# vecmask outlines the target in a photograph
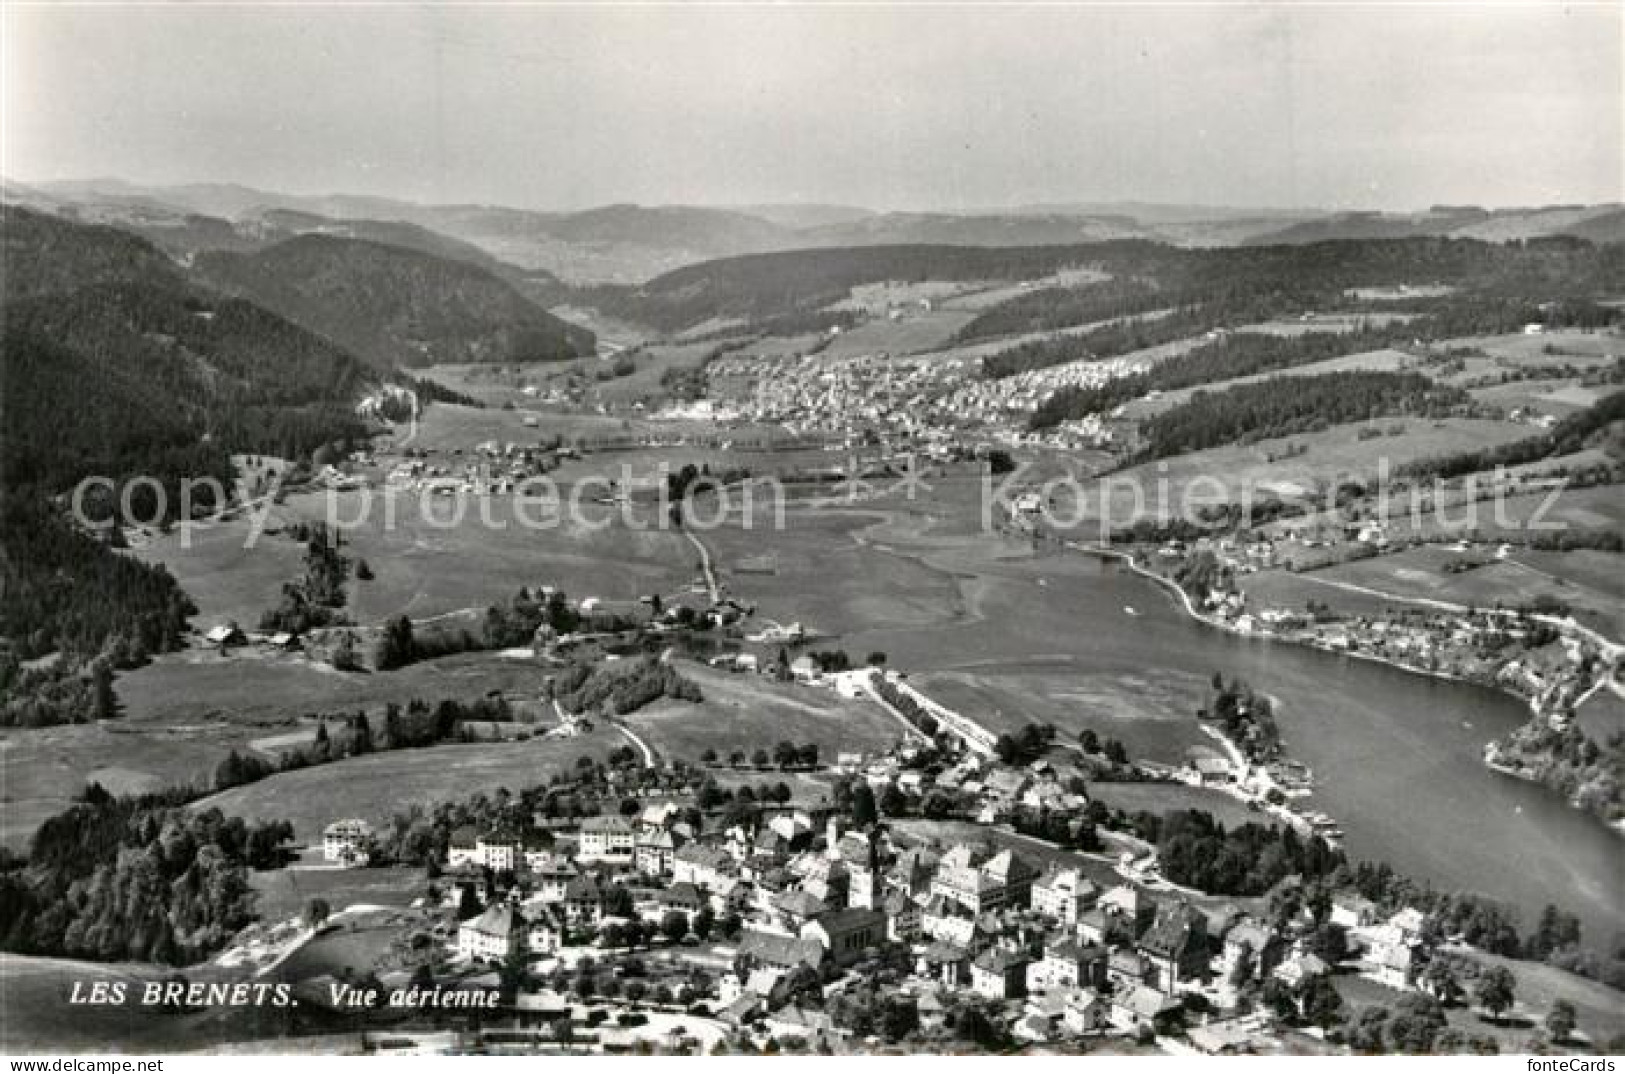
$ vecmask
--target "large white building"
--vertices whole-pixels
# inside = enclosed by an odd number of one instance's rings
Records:
[[[470,958],[498,959],[505,958],[519,947],[523,923],[512,907],[499,903],[494,903],[477,916],[462,923],[458,932],[458,950],[461,955]]]
[[[323,830],[323,849],[324,859],[348,867],[359,867],[369,864],[373,830],[366,821],[358,819],[346,819],[333,822]]]
[[[580,831],[580,843],[578,856],[579,860],[603,860],[629,862],[633,856],[636,842],[635,830],[630,822],[619,816],[610,815],[589,818],[583,822]]]

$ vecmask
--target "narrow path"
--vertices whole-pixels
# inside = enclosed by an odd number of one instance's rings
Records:
[[[654,752],[640,737],[625,724],[619,721],[611,721],[617,730],[635,746],[643,755],[643,764],[645,768],[653,768],[657,765]]]
[[[682,532],[696,550],[700,558],[701,566],[711,602],[715,604],[720,603],[721,598],[720,591],[712,565],[710,553],[702,541],[686,528]]]

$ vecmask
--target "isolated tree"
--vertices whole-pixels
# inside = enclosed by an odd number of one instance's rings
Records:
[[[1565,1042],[1570,1038],[1577,1026],[1577,1019],[1575,1007],[1569,1000],[1560,998],[1554,1002],[1545,1020],[1545,1027],[1552,1040],[1559,1043]]]
[[[304,918],[307,925],[312,928],[320,927],[329,918],[331,910],[330,905],[326,899],[317,897],[309,900],[305,910]]]
[[[676,943],[681,940],[689,932],[689,924],[687,916],[683,912],[674,909],[666,912],[661,920],[660,931],[669,942]]]
[[[1474,1000],[1497,1021],[1504,1012],[1511,1009],[1515,1001],[1515,979],[1510,971],[1501,966],[1494,966],[1485,971],[1480,977],[1474,990]]]

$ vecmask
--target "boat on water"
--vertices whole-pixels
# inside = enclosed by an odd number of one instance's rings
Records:
[[[1132,606],[1126,604],[1123,608],[1124,613],[1131,616],[1137,616],[1139,612]]]

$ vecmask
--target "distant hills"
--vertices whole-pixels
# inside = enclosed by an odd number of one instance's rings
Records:
[[[350,400],[378,375],[343,347],[251,302],[222,295],[198,285],[149,242],[109,227],[82,225],[12,205],[0,221],[6,263],[0,354],[8,416],[0,430],[0,475],[8,488],[33,487],[53,493],[88,475],[151,475],[167,486],[191,475],[229,476],[226,455],[233,450],[294,456],[329,440],[362,433]]]
[[[1338,212],[1146,203],[1060,203],[958,213],[878,212],[855,206],[811,204],[726,207],[609,205],[580,212],[543,212],[491,205],[430,205],[373,196],[284,194],[229,184],[145,186],[112,179],[6,186],[6,199],[95,222],[113,223],[136,230],[179,257],[206,250],[251,251],[299,234],[314,232],[398,245],[478,265],[505,278],[531,299],[551,305],[560,299],[554,276],[570,283],[639,283],[687,265],[724,257],[808,248],[932,244],[1006,247],[1079,244],[1132,237],[1188,247],[1290,244],[1342,239],[1449,236],[1501,241],[1557,234],[1617,242],[1621,231],[1618,205],[1491,210],[1443,206],[1421,213]]]
[[[453,362],[506,362],[562,360],[594,353],[593,333],[561,321],[521,295],[509,282],[471,261],[450,259],[417,249],[325,233],[308,233],[252,253],[214,251],[197,254],[193,262],[196,275],[222,291],[243,296],[341,345],[381,368]]]

